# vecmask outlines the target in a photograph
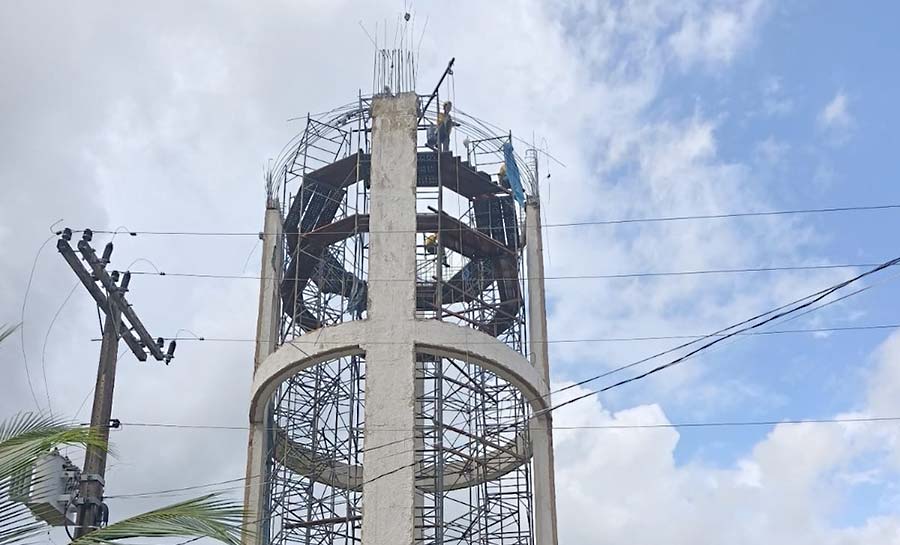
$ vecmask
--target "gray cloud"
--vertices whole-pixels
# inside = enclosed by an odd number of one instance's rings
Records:
[[[149,230],[258,231],[264,210],[262,168],[302,126],[286,118],[327,109],[369,91],[372,45],[356,23],[361,20],[372,30],[397,16],[396,5],[333,3],[195,4],[4,4],[0,10],[0,112],[4,121],[0,129],[0,242],[11,258],[0,260],[0,322],[15,322],[34,253],[59,217],[72,227]],[[749,166],[720,159],[716,149],[716,123],[699,112],[684,118],[658,115],[652,108],[662,96],[670,60],[683,55],[685,70],[726,67],[750,45],[763,10],[716,8],[721,18],[706,20],[687,2],[584,3],[466,4],[448,11],[418,7],[417,26],[429,20],[420,55],[419,89],[429,89],[451,55],[457,58],[452,97],[457,106],[527,137],[533,130],[568,167],[551,166],[553,177],[542,186],[548,221],[761,208],[768,204],[765,184],[755,182]],[[552,338],[666,331],[700,332],[807,291],[809,283],[833,278],[785,275],[762,291],[758,279],[680,280],[669,283],[582,284],[552,283]],[[738,266],[797,255],[815,258],[817,235],[799,222],[775,220],[748,227],[647,226],[628,231],[550,231],[551,273]],[[127,352],[121,360],[114,414],[123,421],[245,424],[253,345],[183,342],[172,365],[138,364]],[[109,474],[110,494],[151,491],[242,477],[246,438],[244,432],[164,430],[126,427],[112,435],[121,456]],[[183,327],[207,336],[250,338],[255,327],[256,282],[135,277],[130,299],[153,334],[170,336]],[[99,345],[91,300],[79,289],[60,315],[47,344],[46,371],[55,411],[73,416],[92,385]],[[164,270],[239,274],[256,238],[132,237],[120,233],[115,239],[114,267],[145,257]],[[40,355],[49,322],[75,280],[51,245],[41,255],[25,318],[28,361],[40,401],[44,398]],[[0,364],[10,377],[0,388],[0,417],[31,406],[17,340],[0,348]],[[589,362],[598,370],[653,349],[644,347],[555,347],[556,362]],[[579,467],[580,446],[560,441],[561,500],[566,505],[597,505],[566,484],[590,475],[591,466]],[[656,433],[617,447],[624,458],[655,449],[667,457],[678,435]],[[670,402],[672,385],[702,382],[703,364],[669,374],[668,384],[650,383],[648,394]],[[110,501],[114,518],[171,501],[173,497]],[[661,484],[684,485],[671,460],[653,458]],[[728,37],[715,30],[718,20],[737,25],[741,34]],[[563,543],[582,543],[588,534],[566,529]],[[634,412],[664,419],[663,409],[641,406]],[[606,483],[611,493],[628,489],[633,483]],[[668,541],[688,543],[693,534],[685,530]],[[690,478],[715,478],[700,468]],[[624,518],[623,536],[637,523]]]

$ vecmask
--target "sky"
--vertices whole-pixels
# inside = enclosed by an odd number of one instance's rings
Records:
[[[547,223],[898,203],[896,136],[900,82],[892,70],[899,46],[895,3],[646,0],[642,2],[457,2],[452,9],[434,2],[160,2],[155,4],[7,2],[0,4],[0,247],[0,324],[23,322],[23,329],[0,347],[0,419],[37,407],[86,422],[99,347],[95,307],[53,247],[52,230],[62,227],[144,231],[260,231],[264,213],[264,166],[302,126],[290,118],[333,108],[370,91],[373,47],[362,27],[385,30],[407,9],[420,33],[419,92],[430,91],[450,57],[456,57],[452,96],[457,107],[541,143],[559,162],[547,162],[540,192]],[[881,422],[699,428],[559,429],[555,434],[560,544],[900,544],[900,423]],[[649,378],[559,409],[557,427],[900,416],[900,333],[883,329],[742,337]],[[121,356],[113,414],[127,425],[111,434],[117,453],[106,478],[112,519],[188,497],[150,492],[241,478],[245,470],[245,431],[147,428],[127,422],[245,426],[252,365],[252,343],[184,342],[170,366]],[[548,276],[806,265],[879,263],[896,256],[897,210],[548,228],[545,248]],[[811,293],[865,270],[861,266],[828,270],[609,279],[547,280],[550,340],[704,334]],[[152,334],[170,337],[185,329],[207,337],[251,338],[255,329],[257,281],[135,276],[128,296]],[[255,237],[135,237],[117,234],[113,262],[119,268],[254,276],[259,260]],[[895,325],[896,271],[866,279],[864,292],[783,325],[782,330]],[[551,350],[554,386],[567,385],[678,344],[662,341],[555,343]],[[558,402],[612,382],[612,377],[559,394]]]

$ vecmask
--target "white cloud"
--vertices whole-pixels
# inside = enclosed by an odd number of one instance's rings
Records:
[[[332,4],[283,4],[275,14],[243,5],[130,6],[127,14],[79,5],[48,19],[39,7],[0,17],[0,57],[7,68],[0,91],[4,117],[0,166],[5,193],[0,208],[10,252],[30,258],[0,261],[0,309],[18,309],[32,254],[59,216],[73,226],[256,232],[262,215],[262,166],[299,128],[282,121],[300,112],[325,110],[368,90],[371,46],[355,21],[383,19],[389,9]],[[543,135],[568,168],[553,167],[553,181],[542,187],[549,222],[771,208],[766,189],[754,176],[753,166],[719,156],[718,122],[699,111],[686,116],[657,114],[653,109],[664,97],[673,54],[683,70],[726,68],[751,44],[767,10],[762,2],[717,5],[662,0],[653,2],[477,3],[431,14],[420,61],[420,88],[430,87],[450,56],[456,56],[454,102],[462,109],[523,134]],[[814,542],[801,534],[807,521],[823,517],[817,479],[847,456],[805,446],[841,444],[837,431],[777,432],[728,470],[674,463],[677,431],[560,432],[558,457],[564,543],[761,543],[770,535],[798,537],[798,544]],[[774,279],[713,277],[601,282],[560,281],[550,284],[553,339],[669,333],[701,333],[808,292],[835,275],[781,275]],[[691,223],[574,230],[548,230],[553,275],[742,266],[815,258],[816,234],[788,219],[751,223]],[[114,416],[126,420],[244,425],[252,355],[251,345],[184,342],[170,368],[121,361]],[[150,431],[128,427],[114,435],[123,465],[109,475],[112,492],[137,492],[236,478],[243,474],[245,435],[241,432]],[[256,283],[143,278],[133,280],[131,298],[151,331],[167,335],[184,326],[208,337],[251,337]],[[664,403],[730,404],[764,399],[752,385],[704,382],[705,360],[697,360],[644,389],[663,405],[621,404],[632,408],[612,413],[590,402],[559,415],[558,423],[665,422]],[[47,347],[48,386],[59,408],[71,415],[92,385],[82,378],[97,362],[90,299],[79,293],[66,308]],[[164,270],[238,273],[255,240],[117,238],[115,264],[145,256]],[[50,251],[42,257],[26,320],[26,343],[35,372],[46,326],[73,278]],[[553,348],[558,372],[600,370],[645,354],[662,344],[586,345]],[[16,344],[0,352],[15,389],[0,396],[0,412],[5,415],[30,404]],[[840,545],[859,543],[897,527],[892,518],[871,519]],[[156,498],[143,503],[113,502],[113,518],[172,499]],[[679,385],[709,385],[701,401],[679,398]],[[802,456],[811,465],[804,475],[791,475],[786,456]],[[808,535],[836,544],[845,531],[812,530]]]
[[[688,9],[681,26],[670,38],[670,44],[680,62],[687,68],[697,63],[713,66],[729,64],[737,54],[753,40],[757,26],[765,16],[767,8],[766,2],[759,0],[751,0],[725,5],[713,2],[695,5]]]
[[[838,91],[831,101],[822,109],[818,116],[818,121],[819,127],[829,138],[835,144],[842,144],[848,139],[855,125],[855,120],[849,109],[849,100],[846,94],[842,91]]]
[[[820,123],[826,127],[830,127],[845,128],[852,123],[852,118],[847,109],[847,95],[840,90],[835,96],[822,110],[819,117]]]
[[[852,525],[834,523],[834,514],[856,485],[883,486],[896,478],[898,465],[891,471],[882,465],[883,457],[896,451],[898,434],[892,424],[780,424],[729,467],[712,467],[699,462],[677,464],[674,456],[681,434],[673,429],[631,429],[559,430],[555,435],[558,465],[557,478],[561,543],[630,543],[635,545],[709,543],[793,545],[851,545],[900,543],[900,515],[877,515]],[[900,334],[894,334],[876,351],[876,364],[864,412],[840,414],[836,417],[899,414],[900,400]],[[561,408],[554,417],[556,426],[585,426],[665,424],[670,422],[658,405],[644,405],[612,413],[595,398]],[[555,398],[556,403],[584,394],[585,390],[576,387]]]
[[[767,77],[763,83],[763,104],[762,109],[765,114],[771,116],[782,116],[791,112],[794,106],[792,98],[785,96],[781,79],[777,77]]]
[[[779,140],[772,136],[770,136],[756,144],[756,154],[760,163],[763,168],[776,168],[782,165],[786,157],[791,150],[791,146],[786,142]]]

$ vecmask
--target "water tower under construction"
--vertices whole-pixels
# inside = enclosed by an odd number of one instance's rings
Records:
[[[452,61],[432,93],[417,94],[413,57],[404,51],[380,51],[373,79],[373,93],[327,113],[307,117],[305,129],[283,149],[268,181],[256,354],[251,397],[246,499],[248,530],[245,545],[334,544],[391,545],[420,544],[557,545],[542,245],[537,175],[539,153],[507,133],[463,111],[449,101]]]

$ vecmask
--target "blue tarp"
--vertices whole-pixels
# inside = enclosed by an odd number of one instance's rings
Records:
[[[520,173],[515,159],[513,147],[511,143],[508,142],[503,144],[503,151],[507,178],[513,193],[515,199],[523,208],[525,205],[525,195],[520,177]]]

